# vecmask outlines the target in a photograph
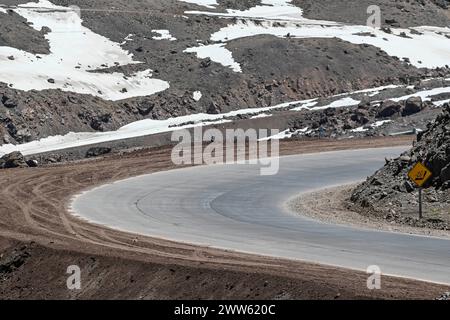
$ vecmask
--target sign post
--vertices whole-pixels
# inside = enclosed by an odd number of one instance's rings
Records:
[[[419,187],[419,219],[422,219],[423,218],[423,214],[422,199],[422,187]]]
[[[425,165],[420,162],[419,162],[409,171],[408,176],[412,182],[414,182],[419,189],[419,218],[422,219],[423,217],[423,211],[422,192],[422,188],[425,183],[432,177],[432,172]]]

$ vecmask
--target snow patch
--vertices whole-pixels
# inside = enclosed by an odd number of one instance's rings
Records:
[[[235,72],[242,72],[240,64],[235,61],[232,55],[232,52],[225,48],[225,44],[213,44],[211,45],[202,45],[198,47],[193,47],[185,49],[184,52],[189,53],[196,53],[198,58],[203,59],[209,58],[213,61],[219,63],[225,67],[229,67]]]
[[[244,18],[261,19],[282,20],[297,21],[303,21],[308,20],[303,17],[303,13],[302,9],[293,5],[289,3],[291,1],[262,1],[262,5],[258,5],[249,9],[241,11],[242,10],[227,9],[225,13],[216,12],[194,11],[187,11],[186,14],[200,14],[213,16],[228,17]]]
[[[193,94],[193,99],[198,102],[202,97],[202,93],[199,91],[195,91]]]
[[[377,128],[382,126],[388,123],[392,122],[392,120],[381,120],[383,121],[378,121],[374,123],[369,126],[362,126],[355,129],[351,130],[351,132],[364,132],[369,131],[369,128]]]
[[[291,138],[294,136],[301,134],[305,134],[308,133],[308,129],[306,126],[306,128],[295,130],[297,131],[292,131],[289,129],[286,130],[274,135],[267,137],[259,139],[257,140],[260,141],[279,140]]]
[[[255,119],[262,118],[271,117],[272,115],[273,114],[262,113],[251,117],[251,119]]]
[[[305,109],[309,109],[317,105],[318,104],[317,99],[314,99],[301,103],[302,104],[298,107],[293,108],[290,110],[295,111],[300,111]]]
[[[392,101],[399,102],[399,101],[406,100],[412,97],[418,97],[422,98],[423,101],[430,101],[432,96],[437,95],[444,93],[450,93],[450,87],[439,87],[441,88],[437,88],[416,92],[416,93],[391,99]]]
[[[446,36],[450,36],[450,28],[422,26],[409,29],[392,29],[391,35],[379,29],[361,25],[347,25],[332,21],[311,20],[303,17],[302,9],[293,5],[289,1],[277,0],[262,1],[262,4],[243,11],[228,9],[222,13],[203,11],[187,11],[188,14],[206,15],[238,18],[242,20],[223,28],[211,36],[211,40],[217,42],[225,42],[245,37],[261,35],[272,35],[278,37],[286,37],[289,33],[289,37],[302,38],[338,38],[354,44],[369,44],[386,51],[389,55],[409,59],[410,63],[417,67],[425,67],[432,68],[445,66],[450,60],[450,41]],[[261,20],[255,24],[255,19]]]
[[[91,71],[99,70],[118,65],[139,64],[128,51],[123,50],[119,44],[93,32],[82,25],[82,20],[73,9],[55,5],[46,0],[41,0],[36,3],[32,2],[18,6],[14,11],[31,23],[33,28],[39,31],[44,27],[48,27],[51,31],[44,36],[49,43],[51,53],[47,55],[36,55],[10,47],[0,47],[0,81],[10,84],[13,88],[26,91],[35,90],[57,89],[84,94],[90,94],[108,100],[117,100],[140,96],[147,96],[170,88],[168,82],[152,78],[152,70],[146,70],[138,72],[128,77],[121,73],[96,73]],[[15,60],[9,60],[10,55]]]
[[[156,33],[160,35],[158,36],[153,36],[152,39],[155,40],[166,40],[173,41],[178,40],[170,34],[169,30],[161,29],[157,30],[152,30],[153,33]]]
[[[276,109],[287,108],[293,105],[301,104],[304,105],[312,103],[312,100],[303,100],[284,103],[268,107],[243,109],[215,115],[206,114],[202,113],[172,118],[165,120],[157,120],[147,119],[135,122],[123,127],[116,131],[104,132],[95,132],[69,133],[65,135],[53,136],[23,144],[17,145],[9,144],[0,146],[0,155],[6,154],[15,151],[19,151],[26,155],[52,151],[94,144],[155,134],[173,131],[178,129],[232,122],[226,119],[242,115],[261,113]]]
[[[133,34],[129,34],[128,36],[124,38],[124,40],[121,44],[121,45],[125,45],[127,42],[132,41],[134,36]]]
[[[313,99],[294,101],[283,103],[268,107],[243,109],[215,115],[205,114],[197,114],[167,119],[168,120],[154,120],[148,119],[132,123],[123,127],[116,131],[106,132],[84,133],[72,133],[62,136],[54,136],[31,142],[19,145],[13,145],[11,144],[0,146],[0,155],[15,151],[19,151],[26,155],[28,155],[74,147],[143,136],[148,135],[173,131],[177,129],[188,128],[205,125],[210,125],[230,122],[229,118],[235,117],[241,115],[265,113],[269,112],[273,110],[295,107],[289,110],[296,111],[305,109],[309,110],[324,109],[332,107],[339,107],[356,105],[360,102],[350,97],[344,97],[325,106],[321,106],[314,108],[318,103],[318,99]],[[291,137],[295,134],[307,134],[310,132],[305,129],[301,129],[291,134],[287,130],[279,134],[281,138]],[[450,92],[450,88],[439,88],[436,90],[430,90],[422,92],[423,96],[433,95],[444,92]],[[387,121],[379,121],[373,125],[379,126],[383,125]],[[369,92],[377,88],[363,90]],[[345,93],[349,95],[359,91]],[[258,115],[253,118],[262,117],[262,115]],[[399,100],[403,100],[406,97],[403,97]]]
[[[350,97],[347,97],[334,101],[331,103],[327,105],[323,106],[315,107],[314,110],[321,110],[331,108],[337,108],[342,107],[353,106],[358,105],[361,101],[356,100]]]
[[[437,101],[433,102],[434,105],[440,107],[444,105],[445,104],[450,103],[450,99],[446,99],[446,100]]]
[[[211,36],[211,40],[220,42],[229,41],[245,37],[261,35],[271,35],[282,38],[289,34],[290,37],[301,38],[338,38],[354,44],[369,44],[377,47],[385,51],[391,56],[404,57],[408,58],[412,64],[418,67],[425,67],[432,68],[444,66],[450,61],[450,40],[444,35],[450,35],[450,28],[440,28],[440,34],[436,31],[427,27],[418,27],[413,29],[422,33],[420,35],[413,33],[408,29],[393,29],[393,34],[388,34],[378,29],[374,29],[366,26],[361,26],[331,25],[325,26],[313,24],[286,23],[286,26],[280,26],[272,21],[265,21],[257,24],[251,21],[241,22],[241,21],[223,28]],[[360,35],[370,33],[375,35],[375,37]],[[403,31],[409,38],[401,37]]]
[[[216,0],[180,0],[178,1],[189,3],[195,4],[209,8],[215,8],[218,4]]]

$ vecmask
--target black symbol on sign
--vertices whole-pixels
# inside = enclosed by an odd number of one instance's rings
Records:
[[[424,169],[423,171],[419,171],[416,176],[415,180],[417,181],[421,181],[425,180],[425,179],[427,175],[427,173]]]

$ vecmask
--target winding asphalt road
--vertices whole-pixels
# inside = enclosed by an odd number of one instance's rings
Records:
[[[379,266],[383,274],[393,275],[441,283],[450,284],[450,240],[377,231],[321,223],[292,213],[285,206],[286,201],[302,192],[361,180],[383,165],[385,157],[397,155],[406,148],[384,148],[323,153],[281,157],[279,174],[272,176],[261,176],[259,166],[238,164],[195,167],[157,173],[129,179],[100,187],[77,196],[72,204],[72,212],[88,221],[124,231],[177,241],[226,249],[363,270],[372,265]]]

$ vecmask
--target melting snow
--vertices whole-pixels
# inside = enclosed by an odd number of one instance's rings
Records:
[[[218,5],[218,4],[216,0],[180,0],[178,1],[185,2],[195,4],[202,6],[208,7],[209,8],[213,8]]]
[[[351,130],[351,132],[365,132],[369,130],[369,127],[376,128],[383,126],[384,124],[392,122],[392,120],[381,120],[383,121],[378,121],[374,123],[369,126],[362,126],[355,129]]]
[[[267,137],[259,139],[258,141],[278,140],[286,139],[291,138],[296,135],[300,134],[304,134],[308,133],[308,129],[306,126],[306,128],[295,130],[297,131],[291,131],[288,129],[277,134]]]
[[[19,145],[13,145],[11,144],[0,146],[0,155],[15,151],[19,151],[27,155],[98,143],[142,136],[173,131],[177,125],[177,129],[231,122],[225,118],[235,117],[241,115],[263,113],[278,109],[287,108],[296,105],[301,105],[290,110],[297,111],[305,109],[310,110],[324,109],[332,107],[339,107],[356,105],[360,102],[349,97],[344,97],[325,106],[321,106],[314,108],[318,103],[317,99],[303,100],[288,102],[268,107],[243,109],[215,115],[205,114],[197,114],[167,119],[168,120],[154,120],[148,119],[135,122],[123,127],[116,131],[107,132],[81,133],[72,133],[62,136],[54,136],[31,142]],[[439,88],[439,90],[428,90],[417,94],[425,96],[432,95],[444,92],[450,92],[450,88]],[[285,131],[283,137],[290,137],[293,135],[289,136],[289,132]],[[307,130],[303,129],[296,132],[306,134]],[[377,88],[362,90],[369,93]],[[379,121],[375,125],[381,125],[386,122]],[[405,99],[403,96],[400,100]]]
[[[252,117],[251,118],[251,119],[255,119],[262,118],[270,117],[273,115],[271,114],[264,113],[256,115]]]
[[[225,119],[241,115],[261,113],[277,109],[286,108],[300,103],[303,106],[314,104],[313,100],[303,100],[284,103],[268,107],[243,109],[221,114],[213,115],[203,113],[172,118],[165,120],[157,120],[147,119],[135,122],[123,127],[116,131],[107,132],[79,133],[72,133],[62,136],[53,136],[24,144],[16,145],[11,144],[0,146],[0,155],[16,151],[20,151],[25,155],[29,155],[39,153],[99,143],[143,136],[173,131],[177,129],[188,128],[199,126],[225,123],[232,121]]]
[[[123,45],[127,43],[127,42],[132,41],[134,36],[133,34],[129,34],[128,36],[124,38],[124,41],[120,44]]]
[[[92,71],[116,65],[136,64],[131,54],[121,48],[119,44],[93,32],[82,25],[82,21],[75,11],[67,7],[57,6],[46,0],[41,0],[37,3],[32,2],[18,6],[14,11],[32,23],[32,27],[39,31],[44,27],[48,27],[51,31],[45,35],[50,45],[50,55],[36,55],[10,47],[0,47],[0,81],[11,84],[13,88],[27,91],[32,90],[58,89],[97,96],[109,100],[117,100],[139,96],[147,96],[170,88],[168,82],[152,78],[152,70],[138,72],[126,78],[122,73],[96,73]],[[10,55],[15,60],[9,60]]]
[[[289,33],[289,37],[304,38],[338,38],[356,44],[369,44],[380,48],[392,56],[396,56],[400,58],[408,58],[414,66],[431,68],[445,66],[450,60],[450,42],[446,35],[450,36],[450,28],[429,27],[425,26],[408,29],[392,29],[391,35],[381,30],[361,25],[346,25],[331,21],[310,20],[302,17],[302,10],[291,4],[289,0],[261,1],[263,5],[257,6],[243,11],[227,9],[225,13],[198,11],[189,11],[188,14],[199,14],[241,18],[245,20],[227,26],[212,35],[210,40],[222,43],[245,37],[260,35],[271,35],[279,37],[286,37]],[[250,20],[260,19],[258,23]]]
[[[170,34],[169,30],[166,30],[162,29],[160,30],[152,30],[153,33],[157,33],[160,35],[158,36],[153,36],[152,39],[157,40],[166,40],[173,41],[178,40]]]
[[[413,94],[391,99],[392,100],[396,102],[408,99],[412,97],[418,97],[422,98],[422,100],[426,101],[430,101],[432,96],[437,95],[444,93],[450,93],[450,87],[439,87],[441,88],[437,88],[426,90],[420,91]]]
[[[272,1],[266,0],[261,2],[264,5],[258,5],[243,11],[231,9],[227,9],[225,13],[210,12],[200,11],[187,11],[186,14],[205,14],[213,16],[229,17],[248,18],[261,19],[284,20],[304,21],[308,20],[303,17],[303,10],[289,3],[291,1]]]
[[[196,53],[198,58],[202,59],[209,58],[213,61],[222,64],[223,66],[230,67],[233,71],[238,72],[242,72],[241,68],[239,63],[235,62],[232,55],[232,52],[225,48],[225,44],[213,44],[211,45],[202,45],[198,47],[194,47],[184,50],[184,52],[189,53]]]
[[[440,107],[438,106],[443,106],[445,104],[450,103],[450,99],[446,99],[446,100],[437,101],[433,102],[434,105]]]
[[[336,108],[349,106],[353,106],[357,105],[362,101],[359,101],[349,97],[346,97],[333,102],[327,105],[314,108],[314,110],[319,110],[331,108]]]
[[[193,99],[198,102],[202,97],[202,93],[199,91],[195,91],[193,94]]]

